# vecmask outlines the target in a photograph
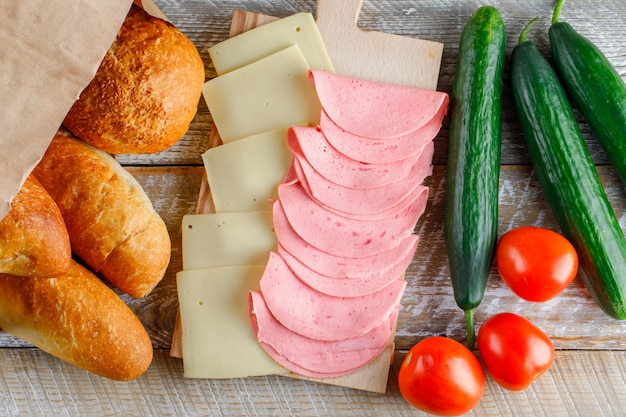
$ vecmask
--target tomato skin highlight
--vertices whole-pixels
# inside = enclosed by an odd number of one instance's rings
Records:
[[[555,350],[552,342],[546,334],[529,320],[513,313],[506,312],[494,315],[485,321],[480,328],[477,340],[478,349],[484,365],[490,375],[502,387],[511,391],[521,391],[527,388],[532,382],[550,369],[554,362]]]
[[[578,271],[578,256],[573,246],[565,237],[551,230],[539,227],[529,226],[523,226],[511,230],[503,235],[497,245],[496,250],[495,260],[498,271],[502,279],[513,292],[522,299],[533,302],[543,302],[555,298],[573,281]]]
[[[409,404],[424,412],[440,416],[459,416],[469,411],[480,401],[484,392],[485,378],[483,369],[477,357],[465,346],[459,342],[442,336],[432,336],[424,339],[412,347],[405,357],[400,367],[398,377],[398,383],[401,394]]]

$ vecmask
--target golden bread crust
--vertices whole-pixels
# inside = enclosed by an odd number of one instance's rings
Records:
[[[184,135],[195,115],[205,77],[204,65],[196,48],[186,36],[171,24],[150,15],[138,7],[133,5],[113,44],[109,49],[94,78],[81,94],[65,118],[64,125],[78,137],[98,148],[113,154],[128,153],[155,153],[170,147]]]
[[[49,277],[66,273],[70,267],[71,261],[71,248],[67,230],[59,209],[52,198],[42,186],[33,176],[29,176],[18,193],[13,199],[10,210],[0,222],[0,272],[19,276],[42,277]]]
[[[35,175],[57,203],[65,221],[74,253],[92,269],[121,290],[135,297],[142,297],[148,294],[163,278],[171,256],[171,243],[168,230],[139,183],[111,156],[73,137],[58,133],[51,143],[42,160],[34,170]]]
[[[135,378],[144,373],[152,362],[153,350],[149,336],[138,318],[115,292],[108,287],[92,273],[77,263],[73,261],[67,274],[52,278],[29,278],[0,274],[0,328],[69,363],[110,379],[124,381]]]

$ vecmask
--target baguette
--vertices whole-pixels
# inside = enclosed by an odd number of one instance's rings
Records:
[[[58,133],[53,139],[42,159],[33,172],[58,205],[66,224],[73,252],[85,262],[89,267],[122,291],[136,298],[143,297],[150,293],[163,277],[171,257],[171,243],[168,230],[139,183],[111,156],[69,135]]]
[[[151,364],[153,353],[151,342],[147,332],[137,317],[117,294],[92,273],[76,262],[72,262],[69,272],[65,275],[53,278],[29,278],[0,274],[0,327],[5,331],[71,364],[113,380],[126,381],[140,376]]]
[[[29,176],[11,203],[11,208],[7,214],[0,222],[0,272],[19,276],[40,277],[49,277],[64,274],[69,270],[71,263],[71,249],[68,233],[60,212],[54,201],[42,186],[33,176]]]
[[[184,135],[196,113],[205,77],[204,65],[197,49],[188,37],[171,24],[149,14],[139,7],[132,6],[113,44],[107,52],[94,78],[81,94],[66,116],[64,125],[78,137],[96,147],[110,153],[155,153],[170,147]]]

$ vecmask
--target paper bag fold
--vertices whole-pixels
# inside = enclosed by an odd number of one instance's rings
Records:
[[[17,193],[28,175],[39,161],[70,108],[83,90],[93,78],[106,52],[114,40],[132,4],[132,0],[59,0],[52,2],[42,2],[37,0],[2,1],[0,4],[0,91],[0,219],[4,217],[10,208],[10,202]]]

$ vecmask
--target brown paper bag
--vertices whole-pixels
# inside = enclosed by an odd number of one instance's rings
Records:
[[[0,1],[0,138],[0,220],[8,212],[11,200],[21,187],[25,179],[40,159],[73,103],[94,76],[107,50],[112,43],[131,5],[132,0],[59,0],[51,2],[42,2],[38,0]]]

